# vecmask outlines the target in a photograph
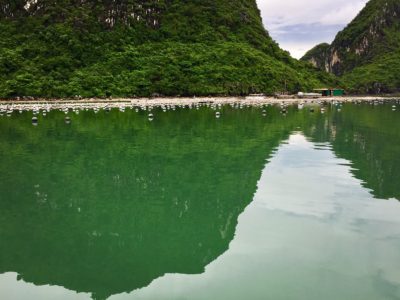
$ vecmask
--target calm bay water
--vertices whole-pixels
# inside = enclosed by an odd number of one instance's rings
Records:
[[[221,118],[217,119],[213,110],[204,107],[199,110],[153,111],[155,118],[149,123],[146,112],[124,111],[70,113],[71,124],[64,124],[64,113],[55,111],[39,118],[38,126],[32,126],[30,112],[0,118],[0,299],[302,299],[350,299],[355,300],[400,299],[400,110],[392,111],[392,105],[345,104],[341,109],[330,105],[325,113],[290,107],[286,116],[276,107],[268,107],[266,118],[260,108],[221,108]]]

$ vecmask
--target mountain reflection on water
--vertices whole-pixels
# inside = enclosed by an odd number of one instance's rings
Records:
[[[64,124],[62,112],[53,112],[45,117],[39,117],[39,127],[30,126],[30,113],[0,119],[0,241],[0,273],[16,272],[23,281],[39,285],[55,285],[79,292],[91,293],[94,299],[105,299],[112,295],[131,291],[148,286],[153,280],[168,273],[201,274],[209,264],[227,251],[234,236],[239,216],[253,199],[263,169],[277,147],[295,131],[300,131],[316,143],[329,142],[335,155],[352,162],[352,172],[376,198],[386,199],[393,198],[400,199],[400,189],[396,179],[400,178],[400,123],[397,113],[390,112],[389,106],[345,105],[340,112],[332,107],[324,114],[290,108],[288,115],[282,116],[276,107],[269,107],[266,119],[256,107],[237,110],[226,107],[222,109],[222,118],[216,119],[213,110],[203,108],[199,111],[185,109],[164,113],[156,110],[154,122],[148,122],[145,114],[129,110],[124,113],[117,111],[95,113],[87,112],[72,116],[71,125]]]
[[[305,133],[312,137],[314,141],[330,142],[332,144],[334,153],[339,157],[349,160],[352,164],[354,176],[362,181],[364,186],[369,189],[376,198],[383,199],[395,198],[400,201],[400,188],[398,181],[400,178],[400,122],[399,111],[391,111],[391,105],[358,105],[356,106],[348,105],[343,107],[342,112],[329,114],[326,119],[320,119],[315,125],[316,127],[309,126],[304,129]]]

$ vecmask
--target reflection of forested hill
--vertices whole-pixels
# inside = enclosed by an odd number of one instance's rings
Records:
[[[333,149],[337,156],[344,158],[352,162],[353,172],[356,177],[361,180],[366,188],[370,189],[372,194],[377,198],[385,199],[394,198],[400,200],[400,187],[398,183],[400,176],[400,133],[398,129],[400,126],[400,119],[397,112],[391,111],[391,105],[380,106],[362,105],[346,105],[340,113],[335,111],[330,114],[326,117],[320,118],[315,124],[306,126],[305,131],[308,136],[312,136],[316,141],[328,141],[332,143]]]
[[[335,154],[353,162],[354,173],[377,198],[400,198],[398,183],[400,164],[398,156],[400,152],[399,118],[387,107],[378,107],[345,105],[341,112],[330,110],[324,115],[306,110],[283,117],[274,109],[269,109],[268,118],[263,118],[259,109],[236,110],[224,108],[221,119],[217,120],[212,110],[163,112],[155,112],[156,118],[151,124],[143,113],[113,111],[109,114],[86,112],[72,118],[72,125],[64,125],[62,112],[53,112],[44,119],[40,118],[38,127],[31,126],[29,115],[0,119],[0,241],[0,273],[11,271],[19,273],[23,280],[38,285],[47,284],[63,286],[71,290],[92,293],[94,298],[103,299],[113,294],[130,291],[146,286],[153,280],[167,273],[197,274],[204,271],[204,267],[226,251],[234,235],[238,216],[251,201],[263,167],[274,148],[294,130],[301,130],[315,141],[332,143]]]
[[[94,114],[88,111],[74,117],[70,126],[63,123],[63,113],[52,113],[40,121],[37,128],[30,125],[28,114],[10,119],[0,119],[0,196],[0,273],[11,271],[18,272],[23,280],[38,285],[47,284],[58,285],[80,292],[92,292],[94,298],[103,299],[111,295],[147,286],[151,281],[166,273],[181,273],[194,274],[203,272],[205,266],[227,250],[234,234],[238,216],[251,201],[266,160],[272,151],[289,133],[289,120],[271,113],[268,121],[258,112],[228,110],[219,121],[212,112],[193,111],[158,113],[153,123],[131,111]]]

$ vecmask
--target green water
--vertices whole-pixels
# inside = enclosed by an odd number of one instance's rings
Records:
[[[400,110],[392,111],[391,105],[346,104],[341,109],[329,106],[325,114],[290,106],[287,115],[281,115],[279,107],[268,107],[264,118],[261,108],[221,108],[221,118],[217,119],[212,109],[203,107],[199,110],[183,108],[166,112],[155,110],[152,123],[147,118],[147,112],[131,110],[104,112],[83,111],[78,116],[70,112],[71,124],[64,123],[64,113],[57,111],[39,117],[38,126],[31,126],[32,112],[0,117],[0,299],[282,299],[305,300],[336,299],[363,300],[400,299],[400,138]]]

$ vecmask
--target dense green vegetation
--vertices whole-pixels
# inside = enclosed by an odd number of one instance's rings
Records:
[[[327,43],[323,43],[316,46],[307,52],[301,59],[303,61],[312,62],[314,66],[318,68],[318,69],[325,70],[326,68],[327,61],[329,54],[330,45]]]
[[[0,2],[0,97],[31,96],[51,97],[84,96],[146,96],[154,94],[173,95],[235,95],[262,92],[270,94],[288,89],[290,91],[307,90],[333,79],[328,75],[317,72],[306,64],[293,59],[273,41],[263,27],[255,0],[183,1],[176,0],[130,1],[126,0],[116,4],[112,1],[39,0],[35,1]]]
[[[386,54],[372,61],[371,63],[360,66],[356,68],[352,71],[343,75],[342,80],[346,85],[348,90],[353,92],[374,94],[387,93],[395,93],[400,91],[400,77],[399,73],[400,67],[400,50],[395,52]]]
[[[381,55],[385,53],[389,53],[400,48],[400,24],[399,20],[400,8],[400,3],[396,0],[371,0],[355,19],[342,31],[338,33],[332,45],[332,50],[336,52],[342,62],[332,66],[334,73],[339,75],[348,72],[361,65],[372,62]]]
[[[400,76],[398,75],[400,56],[400,2],[397,0],[371,0],[359,14],[343,31],[339,32],[334,41],[327,50],[325,45],[319,45],[306,54],[302,59],[305,61],[313,61],[314,65],[319,68],[333,73],[342,77],[342,83],[350,92],[361,93],[391,93],[400,91]]]

